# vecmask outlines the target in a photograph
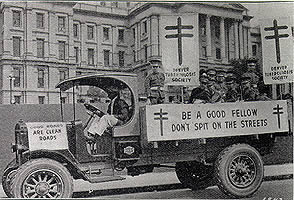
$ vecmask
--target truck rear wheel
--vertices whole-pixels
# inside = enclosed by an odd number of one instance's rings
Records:
[[[260,155],[256,149],[246,144],[235,144],[224,149],[219,155],[216,161],[215,165],[216,169],[215,169],[218,188],[226,194],[233,197],[238,198],[250,197],[257,191],[261,184],[263,179],[264,171],[263,166],[263,162]]]
[[[12,184],[11,189],[12,189],[13,197],[18,198],[71,198],[73,191],[73,181],[72,177],[66,168],[60,163],[50,159],[37,159],[29,161],[22,165],[16,173],[15,179],[12,180]]]
[[[176,163],[176,173],[179,180],[183,185],[184,186],[192,189],[193,190],[197,190],[204,189],[212,185],[213,185],[213,167],[211,166],[203,165],[205,164],[195,161],[189,161],[185,162],[180,162]]]
[[[16,173],[17,168],[13,168],[14,165],[16,161],[16,159],[13,159],[7,166],[4,171],[3,175],[2,176],[2,186],[4,191],[7,196],[7,197],[12,198],[13,196],[11,192],[11,181],[14,177]]]

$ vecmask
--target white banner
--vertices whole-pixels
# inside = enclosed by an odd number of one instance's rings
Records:
[[[147,134],[148,141],[182,140],[187,139],[205,138],[233,136],[280,132],[288,131],[288,125],[287,102],[282,100],[278,101],[250,102],[227,103],[211,104],[163,104],[146,106]]]
[[[67,136],[66,123],[62,122],[34,122],[32,123],[26,123],[28,131],[29,147],[30,151],[38,150],[40,149],[55,150],[68,149],[68,141]]]
[[[180,14],[178,15],[161,15],[160,22],[160,32],[162,59],[162,65],[165,72],[165,85],[192,86],[198,85],[199,67],[199,59],[198,24],[198,14]]]
[[[291,27],[293,27],[293,19],[289,17],[278,17],[276,18],[266,19],[260,20],[261,28],[262,45],[263,63],[263,75],[265,84],[279,84],[293,82],[293,58],[294,60],[293,51],[293,38],[292,34]]]

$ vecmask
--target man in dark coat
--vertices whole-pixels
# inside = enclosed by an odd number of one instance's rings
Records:
[[[102,116],[100,119],[100,117],[95,115],[93,120],[88,130],[89,134],[85,134],[85,135],[88,139],[93,140],[95,135],[97,135],[101,136],[107,128],[112,127],[118,125],[122,125],[127,122],[127,121],[129,117],[129,107],[127,103],[124,100],[120,99],[119,91],[115,88],[109,88],[107,92],[109,97],[111,101],[109,105],[108,104],[107,114]]]
[[[228,77],[227,76],[225,80],[226,84],[227,90],[225,94],[224,101],[227,102],[235,102],[239,100],[240,100],[240,91],[238,87],[236,87],[236,79],[231,76]]]
[[[259,100],[259,94],[258,90],[253,88],[250,81],[251,79],[252,78],[248,77],[245,76],[241,78],[241,100],[248,101],[255,101]]]

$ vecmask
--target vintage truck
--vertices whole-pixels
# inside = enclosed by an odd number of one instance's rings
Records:
[[[85,139],[84,132],[92,122],[93,116],[105,113],[105,108],[86,103],[84,105],[89,115],[89,121],[82,123],[76,116],[76,95],[73,95],[73,120],[68,122],[29,122],[19,121],[15,127],[15,142],[11,147],[16,156],[8,165],[2,178],[3,189],[9,198],[70,198],[73,193],[73,179],[81,179],[94,183],[123,180],[124,178],[118,175],[117,172],[126,169],[128,174],[132,176],[152,172],[155,167],[168,167],[170,163],[175,163],[175,171],[180,182],[185,186],[194,190],[201,189],[217,184],[220,190],[234,198],[249,197],[257,191],[263,180],[264,169],[261,155],[270,153],[275,141],[276,134],[289,134],[287,102],[282,100],[278,100],[259,102],[247,102],[208,104],[169,104],[147,105],[139,101],[137,89],[137,76],[129,73],[106,73],[101,73],[71,78],[60,83],[56,86],[61,92],[70,90],[72,94],[80,93],[82,87],[91,88],[96,87],[107,91],[107,87],[114,85],[124,91],[129,107],[130,115],[126,124],[109,129],[101,136],[92,141]],[[61,115],[63,120],[64,106],[61,104]]]

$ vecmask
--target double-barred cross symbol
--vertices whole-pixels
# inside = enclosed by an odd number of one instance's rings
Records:
[[[277,106],[273,108],[274,112],[272,113],[277,115],[278,125],[279,130],[280,129],[280,125],[281,121],[280,123],[281,118],[280,120],[280,115],[283,114],[282,109],[283,111],[283,107],[280,107],[278,103]]]
[[[162,137],[163,135],[163,122],[164,120],[168,120],[168,117],[163,117],[168,115],[168,114],[167,112],[163,112],[162,108],[161,107],[160,112],[156,113],[154,113],[155,116],[159,116],[160,117],[155,117],[154,120],[160,120],[160,131]]]
[[[185,29],[193,29],[193,26],[191,25],[182,25],[181,17],[178,17],[177,20],[177,25],[175,26],[167,26],[166,25],[165,30],[177,30],[177,34],[173,34],[167,35],[164,37],[167,39],[173,38],[177,38],[178,40],[178,58],[179,64],[181,67],[183,59],[182,46],[182,38],[185,37],[193,37],[193,34],[188,34],[182,33],[182,30]]]
[[[277,21],[275,18],[273,21],[273,26],[271,27],[265,27],[264,30],[267,31],[274,31],[274,35],[266,36],[265,35],[265,39],[270,40],[268,39],[273,39],[275,40],[276,54],[277,63],[279,63],[281,62],[280,49],[280,38],[285,38],[289,37],[289,34],[279,34],[279,30],[286,29],[288,29],[288,26],[284,25],[283,26],[279,26],[277,25]]]

